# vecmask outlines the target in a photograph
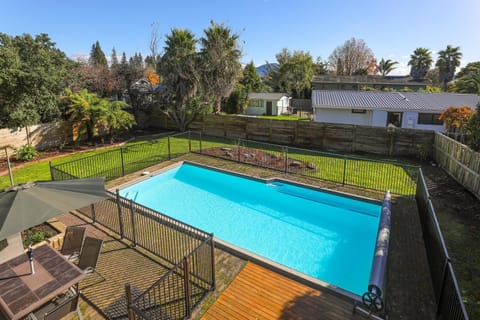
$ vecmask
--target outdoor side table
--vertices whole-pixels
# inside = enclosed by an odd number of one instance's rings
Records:
[[[3,316],[9,319],[21,319],[41,306],[87,277],[85,273],[72,263],[68,261],[57,251],[48,245],[43,245],[34,249],[33,257],[35,270],[35,274],[31,275],[29,261],[27,255],[23,254],[6,262],[0,264],[0,308]]]

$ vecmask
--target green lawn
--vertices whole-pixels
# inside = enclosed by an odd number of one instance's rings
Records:
[[[168,159],[170,154],[172,158],[191,151],[201,152],[209,148],[227,147],[234,151],[238,149],[238,140],[226,138],[202,137],[192,134],[192,140],[188,140],[188,133],[180,135],[149,140],[145,139],[131,142],[121,147],[82,153],[61,158],[52,162],[56,168],[81,178],[99,176],[104,176],[109,180],[127,173],[137,171]],[[416,167],[365,159],[342,157],[320,153],[316,151],[288,147],[288,161],[300,161],[304,167],[308,163],[316,169],[303,168],[300,174],[326,180],[378,190],[390,190],[395,194],[412,195],[415,191],[417,171]],[[39,180],[50,180],[48,162],[42,162],[26,166],[13,172],[15,183]],[[277,159],[284,158],[283,148],[279,146],[249,141],[241,140],[241,153],[263,149],[265,153],[277,155]],[[0,180],[0,189],[10,186],[8,176],[2,176]],[[272,168],[273,164],[265,162],[259,165]]]

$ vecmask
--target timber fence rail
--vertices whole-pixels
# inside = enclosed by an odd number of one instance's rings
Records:
[[[416,200],[420,217],[425,245],[437,306],[437,319],[465,320],[469,320],[460,292],[451,261],[435,212],[422,171],[420,170],[419,178],[416,195]]]
[[[455,140],[440,133],[435,133],[434,152],[435,159],[439,165],[453,177],[458,182],[480,199],[480,153],[474,151],[467,146]]]

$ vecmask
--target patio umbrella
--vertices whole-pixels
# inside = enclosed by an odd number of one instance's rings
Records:
[[[36,225],[42,224],[49,219],[72,210],[80,208],[99,201],[104,200],[107,196],[104,188],[105,178],[91,178],[87,179],[79,179],[56,181],[43,181],[24,184],[12,187],[0,193],[0,241],[11,235],[27,229],[27,241],[29,245],[28,252],[33,275],[34,272],[31,247],[29,241],[28,229]]]

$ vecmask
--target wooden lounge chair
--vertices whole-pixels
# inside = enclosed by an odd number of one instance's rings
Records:
[[[104,276],[96,269],[99,257],[103,243],[103,240],[101,239],[90,237],[86,237],[80,254],[77,266],[81,269],[87,274],[97,273],[103,280],[105,280]]]
[[[34,320],[59,320],[71,313],[76,311],[79,319],[82,319],[82,315],[79,309],[78,305],[79,295],[77,290],[70,288],[66,293],[56,298],[45,304],[40,308],[34,312],[29,314],[29,319]]]
[[[81,250],[84,240],[86,228],[77,226],[69,226],[66,230],[62,246],[60,251],[62,255],[66,256],[69,260],[73,260],[77,259],[80,254]]]

